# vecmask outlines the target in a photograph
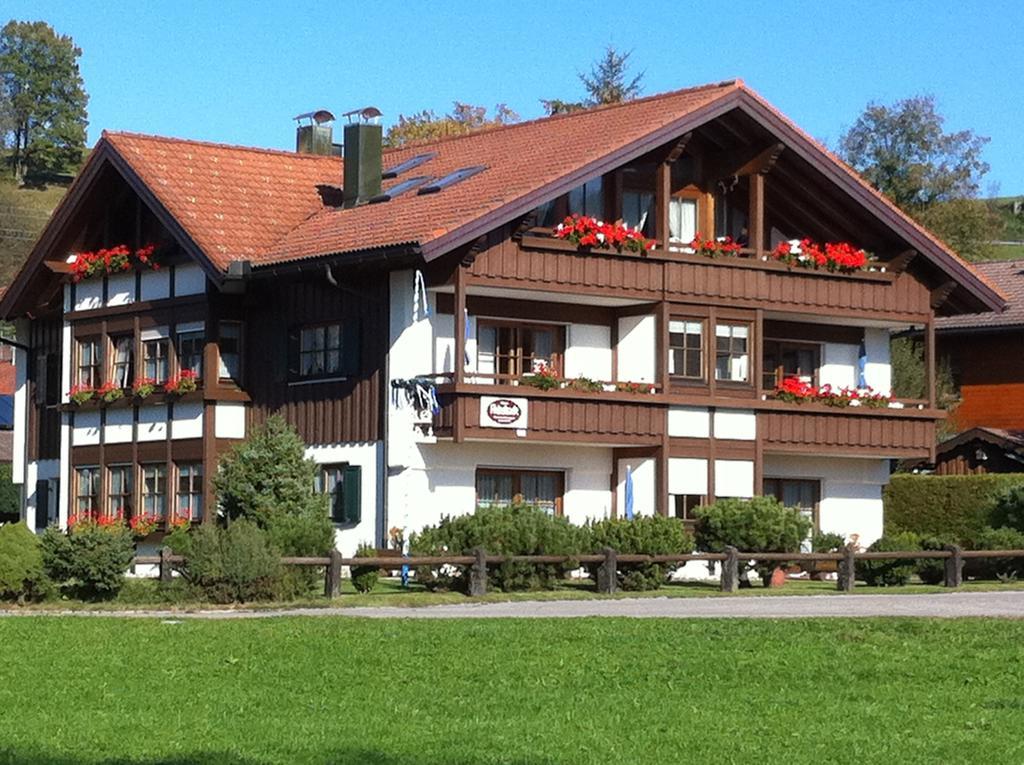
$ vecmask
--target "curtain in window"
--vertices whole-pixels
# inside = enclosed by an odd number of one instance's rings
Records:
[[[690,245],[697,233],[697,201],[692,199],[671,198],[669,208],[669,216],[670,240],[676,244]]]
[[[478,505],[482,507],[500,506],[512,504],[514,495],[514,477],[509,474],[482,473],[478,476],[477,483]]]
[[[638,229],[646,236],[652,236],[653,224],[653,215],[655,200],[654,194],[648,192],[624,191],[622,200],[623,210],[622,214],[624,223],[629,227]]]

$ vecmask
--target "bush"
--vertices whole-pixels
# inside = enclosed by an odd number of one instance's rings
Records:
[[[12,476],[12,465],[8,463],[0,464],[0,520],[9,520],[13,523],[19,520],[21,513],[21,494],[18,486],[13,483]]]
[[[273,599],[277,594],[281,571],[280,552],[269,543],[268,534],[251,521],[238,519],[225,528],[214,524],[202,524],[194,530],[181,552],[187,556],[182,568],[182,574],[192,587],[205,598],[218,603],[242,602]]]
[[[379,575],[379,567],[371,566],[351,567],[351,577],[354,588],[360,593],[369,593],[374,589],[378,581]],[[375,557],[377,552],[373,546],[363,544],[358,547],[356,552],[355,557],[359,558],[370,557]]]
[[[844,536],[840,534],[831,532],[819,532],[814,533],[812,537],[812,551],[816,553],[828,553],[839,552],[845,547],[846,541]]]
[[[45,593],[47,581],[43,564],[43,558],[38,539],[23,523],[14,523],[0,526],[0,599],[15,599],[21,604],[30,599],[37,599]]]
[[[1010,528],[1024,533],[1024,485],[1009,487],[996,497],[990,517],[991,526],[997,528]]]
[[[945,559],[921,559],[916,562],[915,572],[923,583],[934,585],[944,582],[945,576]],[[930,536],[920,538],[920,549],[927,551],[942,550],[948,545],[952,544],[950,540]]]
[[[964,559],[964,577],[984,579],[1005,579],[1024,578],[1024,558],[985,558],[981,559]],[[997,550],[1024,549],[1024,532],[1011,528],[1004,527],[986,529],[976,537],[973,549],[984,550]]]
[[[1000,526],[1008,524],[993,517],[999,497],[1014,486],[1024,486],[1024,474],[986,474],[963,476],[893,475],[883,492],[886,535],[904,531],[951,540],[966,547],[971,546],[976,536],[992,525]]]
[[[333,524],[326,513],[306,513],[302,515],[273,514],[266,528],[269,543],[284,556],[313,557],[326,557],[334,547],[335,533]],[[279,586],[279,596],[286,601],[309,595],[315,591],[321,591],[323,586],[323,570],[317,567],[305,566],[283,566]]]
[[[102,525],[83,520],[65,532],[51,525],[40,537],[44,568],[50,579],[61,584],[72,596],[84,599],[107,599],[115,597],[124,585],[124,578],[135,554],[135,547],[131,532],[123,524]]]
[[[505,507],[479,508],[474,514],[443,518],[437,526],[427,527],[410,538],[411,555],[471,554],[474,548],[480,546],[490,555],[577,555],[589,548],[587,530],[571,524],[564,518],[552,516],[543,510],[526,504],[515,504]],[[570,562],[566,564],[507,563],[488,567],[489,586],[505,591],[552,589],[567,572],[577,568],[578,564]],[[455,588],[468,591],[468,570],[453,570],[451,566],[438,569],[419,567],[416,573],[417,579],[432,589]]]
[[[755,497],[751,499],[722,499],[708,506],[698,508],[696,512],[699,519],[696,538],[698,548],[707,552],[723,552],[727,546],[732,546],[744,552],[797,552],[810,531],[811,521],[795,509],[786,507],[772,497]],[[755,569],[767,587],[773,570],[782,564],[778,562],[762,563],[755,561],[746,568]]]
[[[592,552],[600,552],[607,546],[622,554],[644,554],[649,555],[690,553],[694,548],[694,539],[679,519],[655,515],[638,517],[634,520],[612,519],[598,521],[589,526]],[[617,576],[619,585],[625,591],[641,591],[658,589],[677,566],[664,564],[625,564],[619,563]],[[596,576],[597,567],[592,565],[589,569],[592,576]]]
[[[858,560],[856,565],[857,576],[871,586],[902,586],[908,583],[916,568],[916,562],[912,560]],[[910,532],[901,532],[884,536],[877,540],[867,549],[870,552],[916,551],[921,549],[920,536]]]

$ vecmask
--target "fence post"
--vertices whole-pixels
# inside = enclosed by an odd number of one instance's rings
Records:
[[[943,548],[951,553],[951,557],[944,559],[944,586],[950,588],[956,588],[961,586],[963,582],[963,565],[962,548],[957,545],[947,545]]]
[[[614,594],[617,589],[617,551],[610,547],[606,547],[602,550],[604,557],[603,562],[599,565],[597,573],[597,592],[604,594]]]
[[[734,593],[738,591],[739,585],[739,566],[738,551],[736,547],[732,546],[725,546],[726,559],[722,562],[722,571],[720,579],[721,591],[725,592]]]
[[[485,596],[487,592],[487,571],[486,554],[483,547],[477,547],[473,549],[474,561],[470,568],[470,596],[475,597]]]
[[[854,591],[856,575],[855,568],[855,549],[852,543],[845,546],[843,549],[844,558],[839,564],[839,569],[837,583],[837,588],[841,591],[849,593]]]
[[[332,548],[329,554],[330,561],[325,570],[325,596],[329,598],[339,597],[341,584],[342,556],[340,552],[336,548]]]
[[[170,559],[172,552],[170,548],[166,545],[160,548],[159,581],[164,584],[172,582],[172,565]]]

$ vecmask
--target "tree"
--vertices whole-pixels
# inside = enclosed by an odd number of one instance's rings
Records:
[[[1002,221],[985,200],[962,198],[937,202],[918,212],[916,216],[919,221],[962,257],[970,261],[984,260],[992,257],[992,242],[998,238],[1002,227]]]
[[[890,106],[871,102],[851,128],[840,138],[839,149],[841,156],[873,185],[908,213],[917,214],[938,203],[977,197],[982,177],[990,170],[980,155],[988,139],[968,130],[950,133],[943,132],[944,118],[937,112],[934,96],[924,95],[901,100]]]
[[[431,110],[425,110],[409,116],[400,115],[398,123],[389,128],[384,140],[386,146],[397,147],[414,142],[434,140],[453,135],[461,135],[485,128],[511,124],[519,121],[519,115],[503,103],[496,105],[493,116],[488,115],[486,107],[477,106],[455,101],[451,113],[439,116]]]
[[[564,101],[559,99],[541,100],[548,115],[567,113],[594,106],[619,103],[632,100],[639,96],[642,89],[641,84],[644,72],[638,74],[630,79],[628,74],[631,52],[620,53],[610,44],[602,57],[594,61],[589,75],[581,73],[578,76],[589,97],[583,102]]]
[[[15,177],[20,181],[28,172],[70,172],[81,162],[86,136],[88,99],[77,62],[82,52],[68,35],[59,35],[45,22],[20,22],[11,20],[0,31],[0,111],[2,115],[3,141],[11,149],[10,161]]]

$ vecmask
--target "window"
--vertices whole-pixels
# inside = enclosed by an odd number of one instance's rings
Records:
[[[198,378],[202,379],[203,359],[205,340],[204,333],[200,330],[192,330],[184,332],[177,333],[177,351],[179,371],[188,369],[196,373]]]
[[[631,228],[638,229],[645,236],[654,236],[654,214],[655,198],[653,193],[642,191],[625,190],[622,196],[622,218],[624,223]]]
[[[93,466],[77,468],[75,472],[75,514],[95,513],[99,512],[100,480],[100,468]]]
[[[602,177],[597,177],[570,191],[568,197],[568,208],[570,214],[578,214],[601,218],[605,215]]]
[[[119,336],[110,338],[113,352],[112,357],[111,380],[117,387],[128,388],[132,387],[134,374],[133,363],[133,352],[134,340],[133,336]]]
[[[696,521],[695,509],[706,503],[706,499],[703,495],[687,494],[672,494],[670,497],[670,504],[674,517],[686,521]]]
[[[300,332],[299,363],[299,376],[305,378],[335,376],[341,374],[342,340],[342,331],[340,323],[320,326],[303,328]]]
[[[460,169],[448,174],[441,178],[424,185],[419,189],[418,194],[421,195],[436,193],[447,187],[455,184],[479,173],[487,169],[486,165],[478,165]]]
[[[99,339],[87,339],[78,341],[77,384],[94,388],[101,384],[100,374],[101,356],[101,348]]]
[[[670,320],[669,325],[669,373],[673,376],[690,379],[704,379],[703,342],[703,322],[688,320]]]
[[[329,511],[333,522],[341,524],[355,524],[361,521],[361,467],[345,464],[322,465],[316,477],[316,490],[329,496]]]
[[[810,537],[819,527],[818,510],[818,504],[820,500],[820,482],[816,480],[772,478],[765,477],[763,483],[763,495],[768,496],[773,496],[785,506],[798,509],[803,516],[811,520],[811,529],[807,538],[802,546],[802,552],[811,552]]]
[[[219,340],[218,344],[220,360],[219,365],[219,378],[240,381],[241,361],[241,322],[223,321],[219,323]]]
[[[429,176],[417,176],[400,182],[379,194],[370,198],[368,202],[373,203],[386,202],[419,186],[425,183],[429,180]]]
[[[203,467],[201,463],[186,463],[177,465],[177,471],[178,481],[177,488],[176,509],[177,517],[194,521],[202,520],[203,513]]]
[[[698,204],[696,199],[676,196],[672,198],[669,205],[669,220],[670,242],[679,245],[688,246],[694,239],[698,231],[697,221],[698,217]]]
[[[748,350],[750,329],[748,324],[738,324],[718,323],[715,328],[716,342],[716,356],[715,379],[720,381],[735,382],[749,382],[749,355]]]
[[[142,512],[161,520],[166,517],[166,466],[162,464],[142,465]]]
[[[476,477],[477,507],[493,507],[510,505],[515,502],[521,502],[535,506],[555,515],[562,515],[562,500],[564,488],[564,473],[556,471],[527,471],[504,469],[478,469]]]
[[[168,356],[168,349],[169,343],[167,338],[155,338],[143,340],[143,351],[144,377],[160,382],[166,381],[169,377]]]
[[[561,352],[564,341],[564,327],[510,323],[500,324],[480,321],[478,335],[477,371],[482,374],[492,374],[509,378],[515,378],[537,371],[542,365],[560,374]]]
[[[430,152],[428,153],[420,154],[401,162],[397,165],[393,167],[385,169],[382,173],[382,179],[394,178],[401,174],[417,167],[432,159],[436,156],[436,152]]]
[[[130,515],[132,500],[132,467],[128,465],[113,465],[108,468],[109,484],[107,502],[107,515],[111,517],[121,516],[126,518]]]
[[[802,382],[813,384],[820,364],[820,344],[772,340],[765,340],[763,355],[763,384],[765,388],[772,388],[788,377],[796,377]]]

